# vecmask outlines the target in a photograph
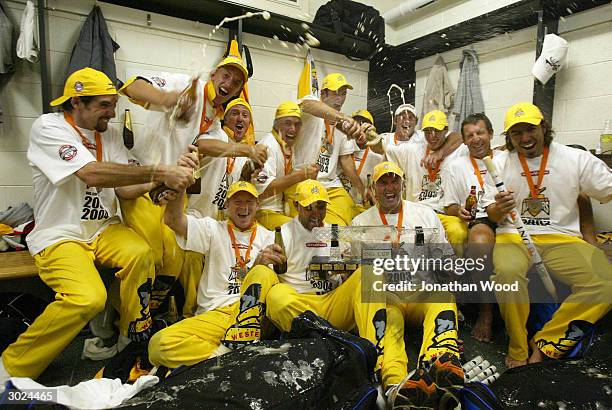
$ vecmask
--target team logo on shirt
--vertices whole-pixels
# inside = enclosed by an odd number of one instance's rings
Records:
[[[66,161],[69,161],[74,158],[77,154],[77,149],[75,146],[69,145],[62,145],[59,149],[58,153],[60,158]]]
[[[539,194],[535,197],[529,196],[522,201],[521,216],[525,225],[538,226],[550,226],[550,200],[542,193],[547,189],[544,187],[539,190]]]
[[[74,84],[74,88],[76,92],[80,92],[79,93],[83,91],[84,87],[83,83],[79,81],[76,81]]]
[[[166,83],[165,79],[155,76],[153,77],[151,77],[151,79],[158,87],[163,88],[166,84]]]
[[[441,179],[439,173],[433,182],[430,180],[428,175],[424,175],[422,178],[421,187],[421,192],[419,193],[418,200],[421,201],[431,198],[440,197],[441,199],[443,195],[443,191],[441,187]]]

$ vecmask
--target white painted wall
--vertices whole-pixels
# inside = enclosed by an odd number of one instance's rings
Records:
[[[145,71],[192,72],[201,70],[207,74],[219,59],[226,47],[227,32],[223,30],[216,33],[208,43],[207,38],[212,27],[171,17],[153,14],[151,27],[146,27],[146,12],[107,4],[100,2],[111,36],[122,46],[115,55],[118,76],[124,80],[130,75]],[[16,71],[0,95],[0,100],[5,112],[5,122],[0,129],[0,211],[23,201],[33,203],[31,172],[25,156],[31,123],[42,113],[40,69],[38,65],[19,60]],[[283,100],[296,98],[297,82],[302,68],[305,51],[290,44],[285,47],[279,41],[246,34],[243,42],[251,49],[255,75],[249,80],[249,90],[254,112],[256,133],[258,137],[271,128],[275,107]],[[53,83],[53,96],[60,96],[70,53],[81,27],[93,3],[91,0],[48,0],[49,14],[49,28],[50,70]],[[320,76],[320,85],[326,73],[342,71],[355,88],[350,94],[345,105],[346,112],[366,107],[368,62],[351,62],[341,55],[314,49],[314,56]],[[122,98],[118,105],[116,123],[121,126],[124,108],[131,108],[136,133],[140,131],[146,116],[145,111]],[[18,27],[25,0],[1,0],[14,24]],[[205,59],[202,52],[205,43],[206,47]]]
[[[560,22],[559,33],[570,43],[567,66],[557,74],[552,126],[556,131],[556,141],[566,144],[580,144],[591,150],[596,147],[604,121],[612,118],[612,15],[612,4],[567,17]],[[514,103],[532,100],[533,86],[532,66],[535,60],[536,28],[532,27],[515,33],[503,35],[471,45],[478,51],[480,58],[480,79],[482,87],[486,113],[492,121],[496,135],[495,142],[503,142],[501,135],[505,111]],[[420,111],[426,81],[436,55],[417,61],[416,104]],[[456,89],[460,71],[459,66],[462,49],[456,49],[441,54],[447,64],[450,78]],[[612,229],[612,205],[595,205],[596,223],[599,229]]]

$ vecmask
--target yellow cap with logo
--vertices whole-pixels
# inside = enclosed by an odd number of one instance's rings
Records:
[[[431,128],[438,130],[442,130],[448,126],[447,117],[445,113],[439,110],[434,110],[429,112],[424,116],[422,125],[422,129]]]
[[[323,81],[322,89],[328,89],[332,91],[336,91],[342,87],[347,85],[347,88],[352,90],[353,86],[348,83],[345,76],[339,73],[331,73],[326,76]]]
[[[51,101],[50,105],[55,106],[60,105],[72,97],[106,95],[116,95],[117,91],[111,80],[103,72],[87,67],[73,72],[67,79],[64,88],[63,95]]]
[[[258,198],[258,194],[257,190],[254,185],[249,182],[243,181],[238,181],[231,184],[229,188],[227,194],[227,199],[231,198],[235,194],[242,191],[248,192],[256,198]]]
[[[301,182],[297,185],[296,190],[296,201],[301,205],[305,207],[315,202],[319,201],[323,201],[329,204],[330,202],[329,197],[327,191],[323,185],[317,180],[308,179]]]
[[[371,124],[374,124],[374,120],[372,115],[369,111],[365,109],[361,109],[352,113],[352,117],[362,117],[370,121]]]
[[[373,182],[377,182],[383,175],[390,173],[397,175],[402,178],[404,177],[404,173],[398,165],[390,161],[386,161],[378,164],[374,167],[373,174],[372,179],[373,177]]]
[[[298,104],[292,101],[284,101],[277,107],[275,115],[275,120],[286,117],[296,117],[301,118],[301,110]]]
[[[243,61],[240,57],[232,55],[228,55],[219,62],[217,68],[230,65],[235,67],[239,69],[243,75],[245,84],[248,80],[248,71]]]
[[[505,115],[504,126],[504,132],[506,132],[514,125],[520,123],[528,123],[534,125],[539,125],[543,119],[543,115],[538,107],[531,103],[524,102],[516,104],[509,108]]]

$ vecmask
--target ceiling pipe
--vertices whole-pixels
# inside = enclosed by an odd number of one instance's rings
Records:
[[[401,19],[406,16],[418,9],[436,1],[437,0],[407,0],[399,5],[385,12],[382,16],[384,19],[386,24],[393,25]]]

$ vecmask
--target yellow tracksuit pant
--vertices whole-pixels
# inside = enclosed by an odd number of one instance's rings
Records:
[[[149,360],[156,366],[162,365],[172,369],[182,365],[192,365],[208,358],[222,343],[229,347],[236,347],[242,344],[259,340],[261,320],[266,310],[266,297],[269,291],[278,281],[276,274],[268,266],[258,265],[250,270],[241,286],[241,297],[239,301],[183,320],[155,334],[149,343]]]
[[[123,221],[146,241],[153,251],[155,259],[156,274],[151,295],[150,307],[153,312],[163,303],[171,289],[172,285],[181,272],[183,266],[184,252],[178,245],[174,233],[164,222],[164,216],[165,206],[158,206],[153,203],[147,193],[135,199],[120,199]]]
[[[383,357],[396,354],[394,347],[384,343],[385,338],[386,318],[385,303],[378,303],[362,301],[361,276],[361,269],[358,269],[343,283],[337,288],[328,293],[320,295],[310,294],[300,294],[291,286],[287,284],[278,284],[271,289],[266,300],[268,316],[277,327],[284,331],[290,331],[292,322],[295,317],[309,310],[330,322],[333,326],[346,331],[351,331],[356,326],[360,335],[375,344],[379,355],[377,362],[377,368],[382,368],[383,383],[388,376],[386,372],[386,367],[383,363]]]
[[[257,213],[256,221],[267,229],[273,231],[278,227],[292,220],[292,218],[287,216],[283,213],[267,209],[260,209]]]
[[[120,315],[120,333],[134,340],[142,340],[148,337],[151,321],[149,310],[149,296],[154,270],[154,260],[153,253],[147,243],[131,229],[121,224],[113,224],[108,227],[90,244],[74,241],[63,241],[48,247],[34,257],[42,281],[56,292],[55,299],[22,335],[2,353],[2,358],[5,368],[14,377],[38,377],[54,359],[95,315],[104,309],[107,293],[96,266],[119,269],[115,275],[120,281],[121,310]]]
[[[419,366],[421,362],[427,361],[446,352],[451,352],[459,358],[457,312],[456,303],[444,302],[414,302],[408,303],[399,299],[392,294],[387,294],[387,306],[388,322],[386,338],[386,345],[396,346],[393,352],[385,350],[384,362],[388,372],[391,376],[385,385],[400,383],[408,375],[408,358],[406,353],[404,340],[405,330],[405,321],[412,325],[423,325],[423,336],[419,356],[419,362],[415,367]],[[449,295],[449,301],[453,297]]]
[[[441,214],[437,214],[444,228],[448,240],[455,252],[456,256],[463,256],[464,247],[468,237],[468,228],[466,223],[458,217]]]
[[[581,333],[581,323],[586,322],[592,325],[610,310],[612,298],[612,283],[601,279],[602,275],[595,272],[610,272],[612,267],[600,250],[576,237],[559,234],[531,235],[531,237],[550,274],[561,281],[571,286],[572,294],[564,301],[548,323],[534,335],[534,343],[546,356],[553,358],[561,358],[579,342]],[[507,284],[518,282],[519,292],[500,292],[496,294],[510,341],[508,351],[509,356],[516,360],[526,360],[528,356],[528,345],[526,324],[529,313],[529,298],[526,275],[531,263],[530,257],[518,234],[497,234],[493,254],[494,274],[491,278],[494,282]]]
[[[184,260],[179,281],[182,286],[184,291],[185,301],[183,308],[183,317],[186,318],[193,317],[197,308],[197,298],[198,288],[201,276],[205,258],[203,254],[196,252],[188,251],[184,251]]]

